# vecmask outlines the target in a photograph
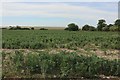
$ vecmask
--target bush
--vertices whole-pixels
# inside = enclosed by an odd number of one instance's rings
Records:
[[[79,30],[78,25],[77,25],[73,23],[69,24],[68,23],[68,28],[66,28],[66,30],[73,31],[78,31]]]
[[[84,25],[82,28],[82,30],[87,31],[89,30],[90,26],[88,25]]]
[[[28,28],[22,28],[19,26],[14,27],[10,26],[9,30],[31,30]]]
[[[102,30],[103,31],[109,31],[109,27],[105,26],[107,27],[103,27]]]
[[[31,30],[34,30],[34,27],[32,27]]]
[[[1,28],[4,29],[8,29],[6,28]]]
[[[28,28],[20,28],[22,29],[17,29],[20,30],[31,30]]]
[[[65,28],[64,30],[69,30],[69,28]]]
[[[89,31],[96,31],[96,28],[92,26],[90,26]]]
[[[41,28],[39,29],[42,30],[47,30],[49,29]]]
[[[87,31],[95,31],[96,30],[95,27],[87,25],[84,25],[82,28],[82,30]]]
[[[115,21],[115,25],[120,27],[120,19],[118,19]]]
[[[105,20],[104,19],[100,19],[99,21],[98,19],[97,29],[98,31],[102,31],[102,28],[106,26],[107,25]]]
[[[117,26],[112,26],[111,28],[110,26],[110,31],[119,31],[119,27]]]

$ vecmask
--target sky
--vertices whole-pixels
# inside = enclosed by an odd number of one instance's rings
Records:
[[[105,19],[108,24],[113,23],[118,17],[118,2],[3,2],[2,5],[2,16],[1,15],[0,17],[2,17],[2,24],[4,26],[16,25],[25,26],[35,26],[60,27],[65,27],[70,23],[74,23],[80,26],[81,27],[86,24],[91,25],[96,27],[97,23],[99,19]]]
[[[1,0],[1,2],[118,2],[120,0]]]

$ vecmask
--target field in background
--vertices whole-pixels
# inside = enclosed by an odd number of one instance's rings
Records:
[[[42,29],[40,28],[44,28],[50,30],[64,30],[66,28],[64,27],[51,27],[41,26],[37,27],[39,26],[19,26],[22,28],[32,28],[32,27],[37,30]],[[8,27],[1,27],[4,28],[9,29],[11,27],[6,26]],[[1,29],[1,28],[0,27],[0,29]]]

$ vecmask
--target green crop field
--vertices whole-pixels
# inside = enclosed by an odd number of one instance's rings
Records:
[[[75,32],[70,31],[58,30],[48,30],[44,31],[43,29],[43,31],[37,30],[3,30],[2,33],[2,47],[5,49],[36,49],[53,48],[75,48],[79,47],[84,48],[86,46],[94,45],[97,46],[101,48],[114,49],[120,49],[119,42],[119,37],[118,32],[87,32],[79,31]]]
[[[3,77],[12,77],[33,78],[79,78],[83,79],[84,78],[100,78],[101,75],[105,76],[109,76],[120,77],[120,65],[119,52],[120,48],[119,43],[120,40],[118,32],[111,32],[91,31],[75,31],[55,30],[2,30],[2,46],[3,52],[2,50],[3,66]]]

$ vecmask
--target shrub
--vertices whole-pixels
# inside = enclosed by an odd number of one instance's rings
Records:
[[[6,28],[1,28],[4,29],[8,29]]]
[[[95,27],[87,25],[84,25],[82,28],[82,30],[87,31],[95,31],[96,30]]]
[[[109,31],[109,27],[105,26],[107,27],[103,27],[102,30],[103,31]]]
[[[10,26],[9,30],[31,30],[28,28],[22,28],[19,26],[14,27]]]
[[[88,31],[90,27],[89,25],[84,25],[82,28],[82,30]]]
[[[69,24],[68,23],[68,28],[66,28],[67,30],[72,31],[78,31],[79,30],[78,25],[77,25],[73,23]]]
[[[31,30],[34,30],[34,27],[32,27]]]
[[[64,30],[69,30],[69,28],[65,28]]]
[[[111,28],[110,26],[110,31],[119,31],[119,27],[117,26],[112,26]]]
[[[41,28],[39,29],[42,30],[47,30],[49,29]]]
[[[90,26],[89,31],[96,31],[96,28],[92,26]]]

